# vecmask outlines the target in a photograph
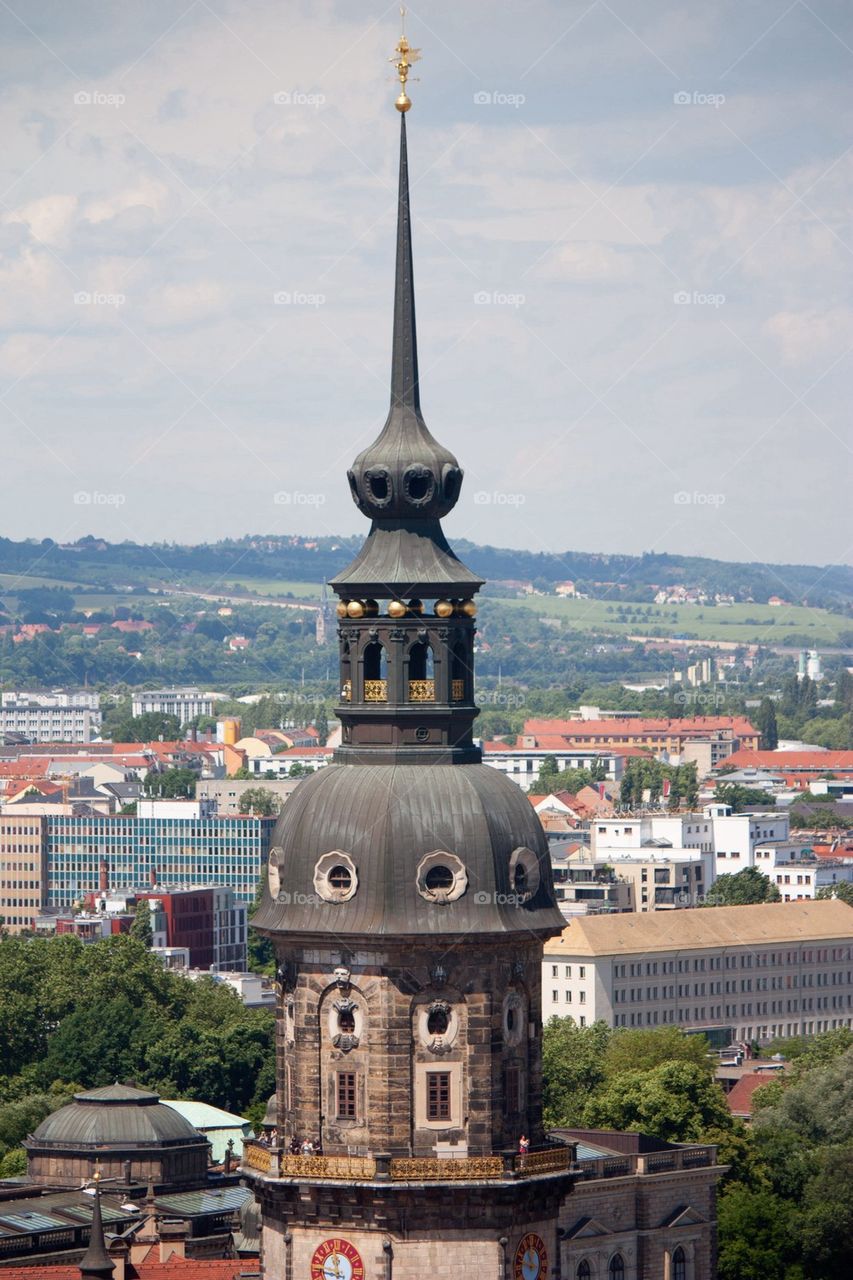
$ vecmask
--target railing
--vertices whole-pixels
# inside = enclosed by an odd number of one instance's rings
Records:
[[[387,680],[382,679],[364,681],[364,701],[371,702],[387,702]]]
[[[563,1171],[568,1169],[572,1163],[573,1151],[571,1147],[566,1146],[531,1152],[516,1157],[514,1163],[515,1171],[528,1175]]]
[[[502,1178],[504,1170],[504,1162],[500,1156],[483,1157],[437,1158],[393,1158],[390,1163],[390,1176],[393,1181],[434,1181],[491,1179]]]
[[[376,1175],[376,1161],[371,1157],[347,1156],[313,1156],[281,1155],[280,1160],[280,1177],[306,1177],[344,1179],[356,1181],[361,1180],[370,1180]]]
[[[451,701],[463,701],[465,696],[465,683],[464,679],[453,679],[451,682]]]
[[[351,1181],[442,1182],[470,1180],[495,1180],[537,1176],[570,1171],[574,1166],[575,1148],[569,1144],[551,1147],[521,1155],[511,1151],[484,1156],[436,1157],[349,1156],[321,1155],[305,1156],[288,1154],[275,1147],[271,1148],[256,1140],[246,1140],[243,1147],[243,1167],[270,1178],[336,1179]]]
[[[408,683],[408,694],[410,702],[426,702],[435,700],[435,681],[432,679],[423,679],[421,680],[410,680]]]
[[[270,1173],[273,1165],[273,1153],[271,1149],[255,1142],[245,1141],[243,1145],[242,1163],[253,1169],[265,1174]]]

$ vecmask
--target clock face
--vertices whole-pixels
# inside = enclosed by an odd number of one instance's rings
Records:
[[[358,1251],[349,1241],[339,1238],[329,1238],[319,1245],[312,1256],[310,1274],[311,1280],[364,1280],[364,1266]]]
[[[514,1273],[515,1280],[546,1280],[547,1274],[547,1248],[541,1237],[532,1233],[524,1236],[521,1240],[516,1251]]]

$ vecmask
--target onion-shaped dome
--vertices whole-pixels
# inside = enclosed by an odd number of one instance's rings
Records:
[[[555,904],[547,841],[539,821],[521,788],[486,765],[330,765],[302,783],[283,810],[274,833],[267,888],[252,925],[266,933],[332,933],[337,939],[350,935],[450,935],[524,932],[551,935],[565,924]]]

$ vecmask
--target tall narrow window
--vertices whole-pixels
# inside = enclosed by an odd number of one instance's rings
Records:
[[[591,1275],[589,1263],[585,1260],[582,1260],[577,1269],[577,1280],[590,1280]]]
[[[680,1246],[674,1252],[672,1256],[672,1274],[673,1280],[687,1280],[686,1257],[684,1249]]]
[[[505,1067],[505,1112],[508,1116],[517,1114],[520,1109],[520,1075],[518,1065],[510,1064]]]
[[[451,1116],[450,1097],[450,1072],[427,1072],[427,1119],[431,1121],[449,1120]]]
[[[622,1255],[617,1253],[610,1261],[608,1272],[609,1280],[624,1280],[625,1270]]]
[[[357,1112],[357,1077],[355,1072],[339,1072],[337,1076],[337,1113],[339,1118],[356,1118]]]

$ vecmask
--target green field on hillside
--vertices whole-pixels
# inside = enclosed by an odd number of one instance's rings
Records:
[[[757,604],[736,604],[732,606],[637,605],[623,599],[619,603],[626,609],[632,606],[631,616],[621,621],[617,604],[602,600],[579,600],[532,596],[521,599],[502,600],[499,605],[531,611],[541,617],[560,618],[574,631],[591,631],[623,636],[634,635],[670,637],[683,634],[700,639],[778,645],[789,643],[788,636],[807,636],[814,646],[837,645],[841,634],[853,630],[853,620],[823,610],[793,605],[776,607]],[[645,613],[651,607],[651,616]]]
[[[238,578],[217,583],[215,587],[207,589],[207,593],[221,591],[223,595],[239,595],[245,592],[267,596],[292,597],[314,601],[319,600],[321,589],[320,584],[304,582],[285,581],[269,579]]]

